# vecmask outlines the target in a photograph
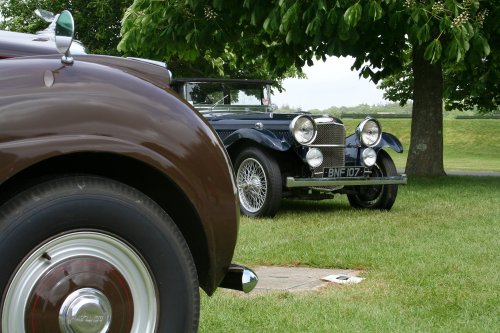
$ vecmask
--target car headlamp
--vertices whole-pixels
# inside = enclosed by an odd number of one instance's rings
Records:
[[[306,160],[309,165],[313,168],[319,167],[323,162],[323,155],[321,151],[319,149],[315,148],[310,148],[306,155]]]
[[[315,121],[311,117],[302,115],[293,119],[290,125],[290,130],[295,140],[300,144],[305,145],[311,143],[315,138],[317,133]]]
[[[357,135],[360,142],[364,145],[370,147],[376,146],[380,141],[382,132],[381,127],[379,123],[375,118],[368,117],[362,121],[358,126],[356,130]]]
[[[373,148],[367,148],[362,151],[362,158],[364,165],[368,167],[372,166],[376,163],[377,155],[377,154]]]

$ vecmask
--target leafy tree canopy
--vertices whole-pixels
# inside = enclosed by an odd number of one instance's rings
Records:
[[[188,1],[176,0],[154,1],[145,0],[134,2],[125,15],[122,30],[123,38],[117,49],[123,52],[135,56],[168,61],[170,67],[177,76],[193,76],[272,79],[279,80],[286,77],[302,76],[294,66],[286,66],[278,73],[264,55],[253,52],[248,55],[248,48],[253,47],[257,40],[249,44],[245,38],[239,38],[240,34],[230,24],[226,24],[226,20],[231,20],[235,17],[233,9],[242,5],[234,2],[221,3],[212,5],[211,1],[205,4]],[[258,28],[254,27],[255,33],[253,37],[257,38]]]
[[[486,62],[492,51],[490,44],[498,30],[488,28],[498,23],[499,2],[486,0],[317,0],[243,0],[239,2],[227,0],[167,0],[161,1],[135,0],[123,19],[121,50],[152,56],[173,56],[190,61],[204,57],[208,53],[216,59],[230,51],[232,64],[238,68],[262,58],[273,77],[280,77],[293,65],[300,70],[305,64],[312,65],[313,59],[324,59],[328,56],[352,56],[356,59],[353,65],[363,76],[376,82],[391,75],[400,73],[410,61],[414,81],[412,85],[413,113],[411,145],[407,165],[407,173],[411,175],[443,175],[442,104],[445,90],[451,99],[452,93],[443,82],[443,68],[459,75],[465,95],[471,95],[475,82],[468,88],[466,78],[471,69],[479,65],[490,69],[492,64]]]
[[[0,22],[0,29],[5,29],[22,32],[34,33],[47,27],[47,23],[37,17],[34,13],[35,9],[43,9],[58,13],[65,9],[70,10],[74,16],[76,28],[75,36],[86,46],[89,52],[99,54],[118,55],[123,54],[116,49],[120,38],[121,21],[126,9],[132,4],[133,0],[74,0],[69,2],[64,0],[11,0],[0,3],[0,13],[6,19]],[[235,48],[226,43],[220,53],[212,50],[205,50],[203,57],[194,57],[194,53],[188,51],[180,56],[172,49],[180,45],[172,42],[165,43],[164,39],[154,39],[147,37],[141,41],[156,45],[160,49],[150,53],[150,48],[140,46],[135,49],[127,50],[127,55],[163,60],[168,60],[169,67],[176,76],[187,76],[246,77],[270,79],[280,79],[276,77],[271,77],[267,61],[262,57],[255,58],[249,63],[236,61]],[[144,3],[149,10],[158,8],[158,5],[166,5],[163,1],[149,1]],[[289,68],[283,76],[288,77],[301,75],[293,68]],[[143,21],[138,20],[133,23],[142,26],[149,23],[153,24],[153,19]],[[172,53],[166,54],[161,53],[162,48],[168,49]]]
[[[450,62],[444,68],[444,94],[445,106],[447,110],[470,110],[476,108],[481,112],[500,110],[500,12],[497,7],[492,11],[484,11],[487,15],[483,22],[483,31],[489,43],[490,51],[488,55],[482,56],[476,52],[468,52],[462,62]],[[408,54],[405,60],[405,65],[402,71],[385,78],[379,86],[385,90],[384,98],[394,101],[398,101],[403,105],[413,97],[413,74],[411,66],[411,55]]]
[[[343,56],[354,55],[357,59],[353,67],[361,70],[361,74],[376,81],[389,74],[403,67],[402,52],[416,45],[424,47],[426,59],[433,63],[440,61],[451,62],[462,62],[469,51],[480,57],[490,54],[490,45],[481,27],[491,11],[499,11],[493,1],[465,0],[428,1],[408,0],[372,0],[364,1],[342,0],[333,1],[317,0],[245,0],[237,3],[227,0],[167,0],[161,1],[135,0],[124,17],[120,49],[150,57],[173,56],[189,61],[205,56],[207,52],[220,57],[221,61],[239,65],[263,56],[269,61],[270,68],[277,77],[295,64],[300,70],[306,63],[311,65],[314,57],[318,59],[328,56]]]
[[[117,46],[120,39],[121,20],[127,8],[132,4],[132,0],[74,0],[70,1],[62,0],[10,0],[0,2],[0,12],[5,20],[0,22],[0,29],[6,29],[14,31],[34,33],[37,31],[45,29],[48,24],[36,16],[34,12],[37,9],[42,9],[57,13],[65,9],[70,10],[74,17],[76,28],[75,37],[84,44],[91,53],[118,55]]]

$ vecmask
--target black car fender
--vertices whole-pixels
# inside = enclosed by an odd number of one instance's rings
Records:
[[[389,148],[393,149],[396,153],[403,153],[403,146],[399,139],[392,134],[383,131],[380,142],[376,146],[372,147],[377,151],[384,148]],[[346,145],[348,148],[361,147],[361,144],[356,134],[353,133],[346,138]]]
[[[243,128],[235,131],[225,138],[223,139],[223,143],[226,149],[229,149],[230,147],[243,140],[249,140],[254,142],[258,145],[260,145],[273,150],[282,152],[287,151],[292,147],[288,142],[283,139],[278,138],[274,133],[268,130],[259,130],[251,128]]]
[[[391,133],[383,132],[382,135],[380,142],[373,148],[378,151],[378,150],[389,147],[398,153],[402,153],[403,151],[403,146],[399,139],[392,134]]]

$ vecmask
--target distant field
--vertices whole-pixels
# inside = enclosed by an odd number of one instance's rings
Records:
[[[498,133],[500,129],[500,120],[496,119],[444,119],[444,160],[445,170],[450,171],[485,171],[500,172],[500,140],[498,140]],[[403,154],[389,152],[394,159],[398,168],[404,169],[406,162],[410,139],[410,135],[411,119],[380,119],[384,131],[389,132],[397,136],[403,144],[405,150]],[[347,129],[347,133],[353,132],[360,121],[359,119],[344,119]]]

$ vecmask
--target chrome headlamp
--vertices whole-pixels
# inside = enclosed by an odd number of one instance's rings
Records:
[[[373,166],[376,162],[377,156],[377,154],[373,148],[367,148],[362,151],[362,160],[365,166],[369,167]]]
[[[299,144],[306,145],[310,143],[315,139],[317,132],[316,125],[313,119],[308,116],[302,115],[293,119],[290,125],[290,131],[294,138]]]
[[[306,155],[306,160],[310,167],[315,168],[319,167],[323,162],[323,155],[321,151],[319,149],[315,148],[310,148]]]
[[[370,147],[376,146],[380,142],[382,133],[381,127],[379,123],[375,118],[367,117],[359,124],[356,130],[356,133],[360,142],[364,145]]]

